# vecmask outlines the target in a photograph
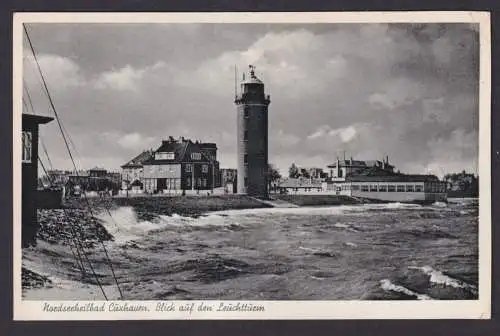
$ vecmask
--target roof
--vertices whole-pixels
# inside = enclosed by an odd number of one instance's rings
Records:
[[[87,172],[78,172],[77,174],[75,173],[70,174],[69,177],[82,178],[84,178],[89,177],[89,173]]]
[[[263,82],[258,78],[254,76],[255,77],[250,77],[241,82],[243,83],[241,84],[254,84],[263,85]]]
[[[200,148],[207,149],[217,149],[217,147],[215,143],[200,143],[198,144],[202,147]]]
[[[173,163],[190,162],[212,162],[206,155],[203,149],[212,148],[216,149],[216,145],[213,143],[196,143],[189,140],[176,141],[174,140],[167,140],[162,142],[162,145],[147,159],[143,161],[142,165],[156,165]],[[154,154],[157,153],[162,153],[160,152],[169,153],[175,153],[174,159],[168,159],[156,160]],[[201,160],[192,160],[190,153],[201,153]]]
[[[150,158],[153,154],[153,152],[149,150],[144,151],[135,157],[125,164],[120,167],[122,168],[138,168],[142,167],[143,162]]]
[[[436,182],[440,180],[434,175],[421,175],[399,174],[395,174],[393,175],[377,175],[379,176],[373,175],[358,175],[350,176],[346,177],[346,182]]]
[[[45,124],[53,120],[54,118],[46,116],[30,114],[23,113],[22,116],[22,122],[34,123],[39,124]]]
[[[368,167],[375,166],[379,165],[382,166],[384,162],[379,160],[368,160],[364,161],[360,160],[339,160],[339,166],[343,167],[347,166],[356,167]],[[335,162],[327,166],[329,168],[336,168],[337,162]],[[388,163],[386,163],[386,167],[394,168],[394,166]]]
[[[98,171],[103,172],[101,171],[106,171],[106,169],[98,167],[95,167],[89,170],[90,171]]]
[[[249,76],[241,82],[243,83],[241,84],[254,84],[263,85],[263,83],[260,79],[256,77],[255,72],[254,73],[255,68],[253,65],[249,65]]]
[[[289,178],[284,180],[279,183],[279,187],[286,188],[318,188],[322,186],[322,180],[314,179],[299,179]]]

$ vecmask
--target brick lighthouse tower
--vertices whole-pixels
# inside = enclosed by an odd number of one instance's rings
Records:
[[[241,85],[241,90],[240,94],[236,94],[235,101],[237,108],[237,148],[238,154],[237,185],[237,190],[238,194],[246,194],[261,198],[268,198],[268,107],[270,103],[270,96],[265,94],[263,82],[257,78],[254,71],[256,67],[249,65],[249,74],[245,77],[244,73]]]

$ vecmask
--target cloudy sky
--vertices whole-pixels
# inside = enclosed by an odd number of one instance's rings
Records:
[[[478,33],[476,27],[465,24],[391,24],[315,24],[303,25],[263,24],[30,24],[28,29],[58,113],[74,144],[78,168],[103,167],[114,170],[145,148],[155,148],[168,136],[183,136],[217,143],[222,167],[236,167],[236,110],[234,104],[234,64],[238,65],[239,76],[251,64],[255,65],[257,74],[265,83],[271,98],[269,113],[270,161],[285,173],[292,162],[298,165],[323,167],[345,151],[356,159],[377,159],[387,155],[401,171],[417,173],[431,172],[439,175],[464,169],[477,172],[478,138]],[[53,115],[36,74],[32,56],[25,38],[23,77],[37,114]],[[56,122],[42,128],[42,139],[48,150],[54,168],[72,168]],[[26,91],[24,98],[30,112]]]

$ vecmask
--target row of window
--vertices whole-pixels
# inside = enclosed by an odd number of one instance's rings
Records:
[[[175,153],[173,152],[159,152],[155,154],[155,159],[158,160],[174,160],[175,158]]]
[[[360,185],[352,185],[352,190],[360,190],[363,192],[423,192],[423,185]],[[345,185],[344,188],[348,188],[348,185]]]
[[[156,189],[161,190],[181,190],[181,179],[177,178],[167,178],[165,179],[145,179],[144,184],[145,190],[152,190]],[[208,178],[195,178],[195,187],[207,188],[208,184]],[[192,184],[192,180],[189,176],[185,181],[186,187],[191,188]]]
[[[185,167],[185,171],[189,173],[191,173],[193,168],[193,165],[191,164],[186,164]],[[208,165],[204,164],[201,167],[202,174],[203,173],[208,173]]]
[[[155,159],[158,160],[174,160],[175,158],[175,153],[173,152],[159,152],[155,154]],[[196,153],[191,153],[191,159],[194,160],[201,160],[201,153],[195,152]],[[23,134],[23,138],[24,140],[24,136]]]
[[[207,187],[207,179],[205,178],[199,178],[195,179],[195,187],[200,187],[204,188]],[[189,178],[186,178],[186,187],[191,187],[191,178],[187,177]]]

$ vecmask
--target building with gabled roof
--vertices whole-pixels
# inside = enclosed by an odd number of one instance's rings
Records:
[[[128,189],[138,185],[138,183],[134,184],[135,180],[139,182],[139,186],[143,184],[143,162],[151,158],[153,154],[153,150],[144,150],[144,151],[123,165],[121,166],[122,170],[122,189]]]
[[[144,191],[148,193],[157,193],[178,194],[185,190],[212,190],[220,185],[219,163],[217,160],[217,147],[215,143],[204,143],[183,138],[177,139],[169,137],[169,139],[162,141],[161,145],[146,159],[142,162]]]

